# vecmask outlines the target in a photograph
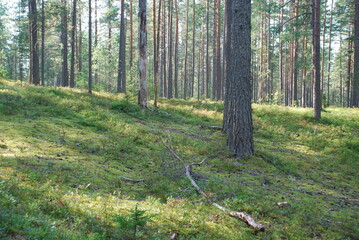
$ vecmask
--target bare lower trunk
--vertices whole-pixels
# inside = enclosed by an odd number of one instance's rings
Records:
[[[146,13],[147,7],[147,0],[139,0],[139,18],[140,22],[139,29],[139,70],[140,82],[139,99],[139,103],[142,108],[147,108],[148,106],[148,97],[147,74],[147,21],[147,17]]]

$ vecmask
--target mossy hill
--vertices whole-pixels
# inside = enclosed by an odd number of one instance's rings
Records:
[[[284,107],[272,105],[254,105],[255,156],[237,161],[226,149],[226,137],[219,131],[201,126],[221,126],[223,103],[207,101],[160,100],[159,109],[141,110],[136,103],[135,97],[96,92],[91,95],[81,90],[24,86],[14,81],[0,80],[0,239],[169,239],[171,235],[183,239],[359,239],[359,184],[358,180],[359,140],[359,109],[328,108],[324,110],[322,121],[313,121],[311,109]],[[256,232],[244,223],[221,212],[196,193],[186,176],[183,165],[171,156],[164,144],[170,145],[185,163],[197,162],[210,156],[205,165],[194,167],[192,174],[201,188],[219,203],[233,210],[249,212],[259,223],[271,223],[270,227],[264,232]],[[277,207],[277,202],[287,202],[291,205]],[[142,181],[129,181],[126,177]]]

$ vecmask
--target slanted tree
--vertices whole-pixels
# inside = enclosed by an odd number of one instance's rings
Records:
[[[139,40],[138,45],[139,43],[138,49],[139,47],[139,71],[140,81],[139,85],[140,89],[139,92],[138,101],[139,105],[143,108],[147,108],[148,106],[148,95],[147,72],[147,17],[146,13],[147,9],[147,0],[139,0],[139,22],[140,20],[139,29]]]
[[[242,158],[254,154],[251,99],[252,94],[251,69],[251,0],[227,0],[227,7],[231,10],[226,13],[231,15],[227,17],[227,47],[226,56],[227,60],[226,77],[226,86],[231,88],[227,89],[228,96],[224,99],[226,100],[227,113],[224,120],[227,126],[227,144],[229,148],[237,157]]]

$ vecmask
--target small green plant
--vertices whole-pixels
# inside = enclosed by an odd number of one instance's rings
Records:
[[[115,218],[117,225],[116,227],[122,237],[124,237],[127,239],[137,239],[137,236],[139,231],[144,229],[144,228],[147,224],[156,214],[154,214],[146,215],[146,211],[144,210],[140,210],[137,204],[133,210],[129,210],[130,214],[129,216],[119,215],[118,214]]]

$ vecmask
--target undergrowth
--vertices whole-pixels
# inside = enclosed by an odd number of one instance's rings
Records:
[[[359,109],[327,108],[321,121],[314,121],[311,109],[285,107],[272,105],[254,105],[255,156],[242,160],[235,159],[225,146],[226,138],[220,131],[203,128],[202,125],[221,126],[223,104],[219,102],[190,100],[160,99],[158,109],[142,110],[136,103],[135,97],[95,92],[92,96],[81,90],[25,86],[21,87],[18,82],[0,80],[0,239],[167,239],[171,236],[181,239],[359,239],[358,205]],[[263,232],[256,232],[243,223],[220,212],[197,194],[185,176],[183,165],[172,157],[163,144],[169,144],[186,163],[197,162],[210,156],[205,165],[193,169],[193,176],[202,189],[217,202],[235,211],[246,211],[261,223],[270,223],[271,227]],[[289,206],[277,207],[277,202],[289,202]]]

